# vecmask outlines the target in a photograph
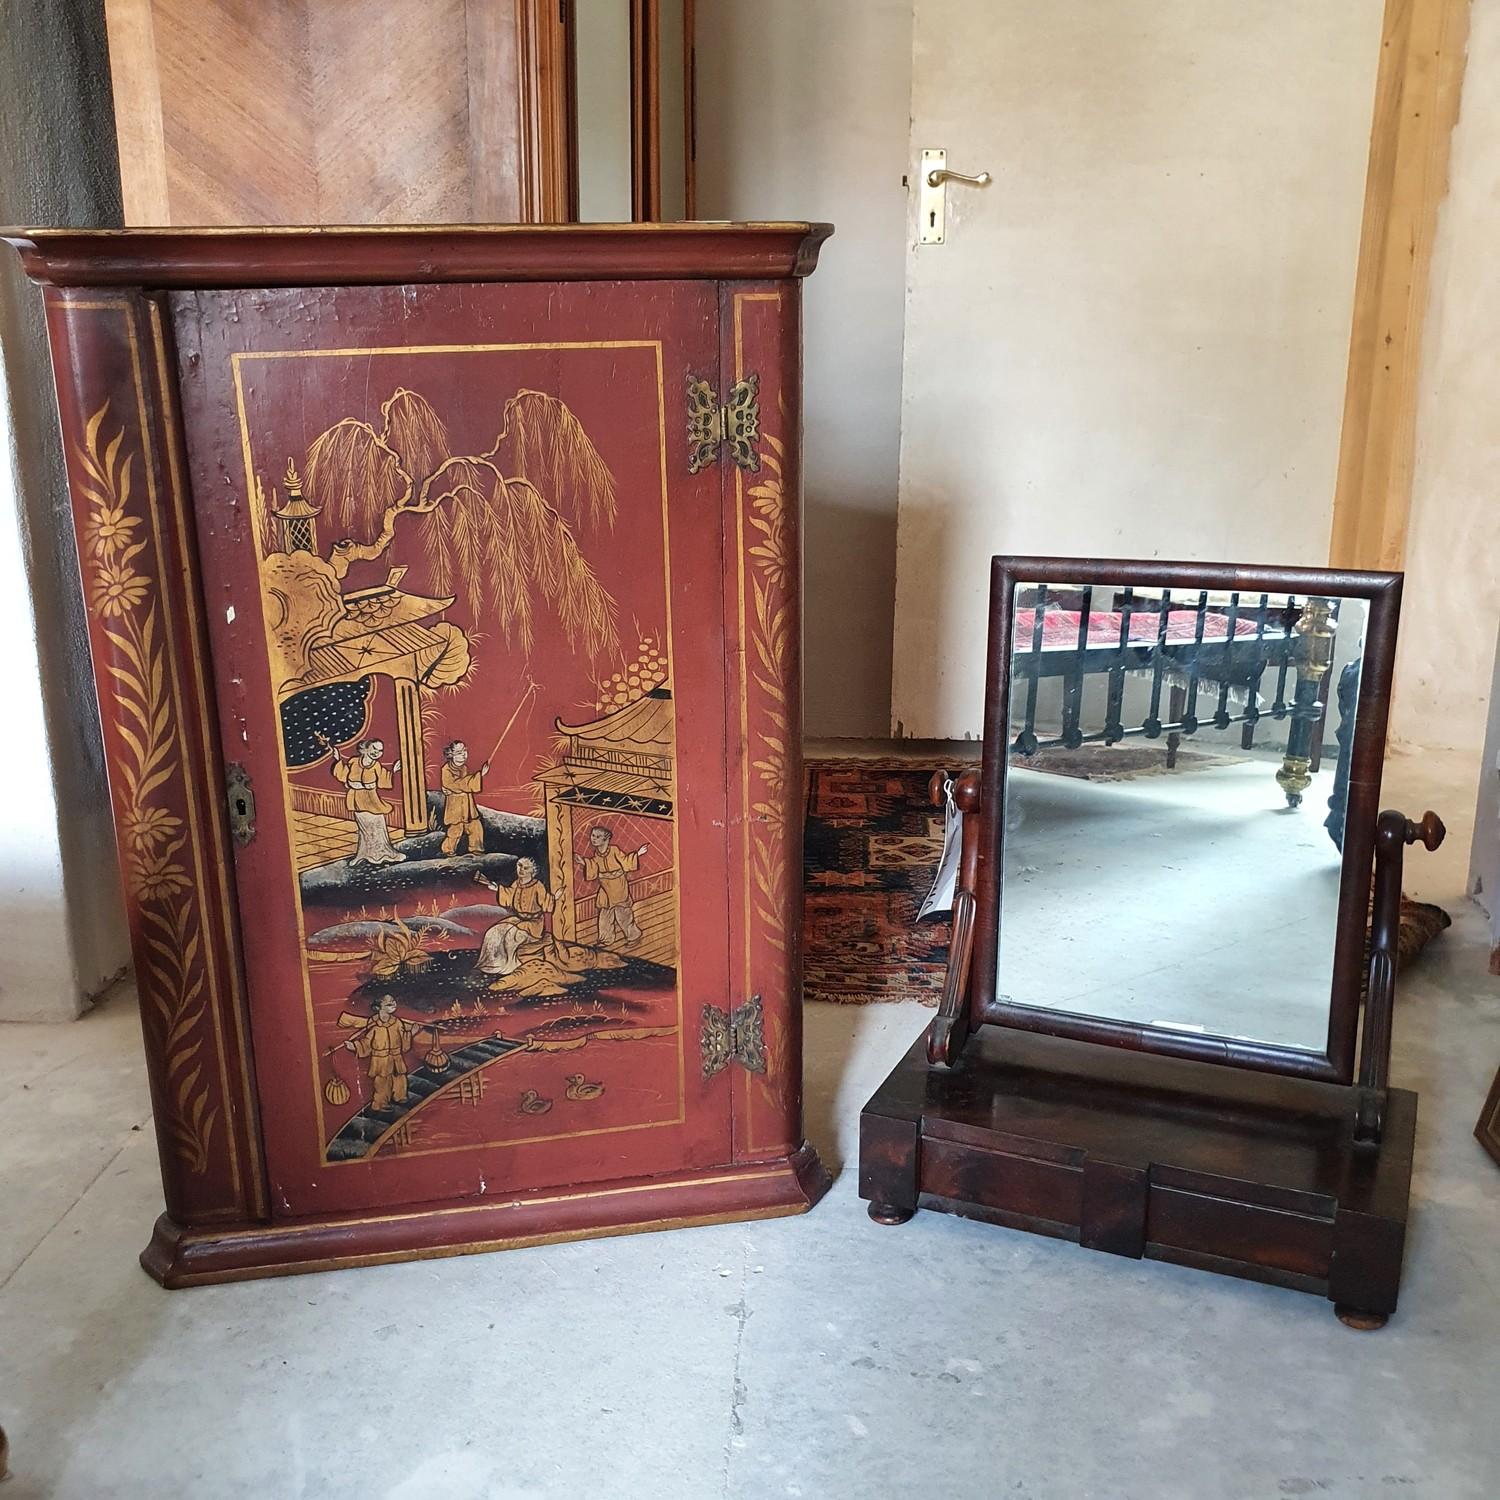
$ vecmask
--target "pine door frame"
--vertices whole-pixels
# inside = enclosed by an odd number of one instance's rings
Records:
[[[1463,80],[1470,0],[1386,0],[1376,87],[1330,545],[1331,566],[1395,571],[1403,565],[1412,496],[1421,355],[1433,249],[1440,205],[1447,192],[1449,151]]]

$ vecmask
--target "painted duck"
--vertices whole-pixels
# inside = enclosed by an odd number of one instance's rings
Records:
[[[553,1100],[541,1097],[535,1090],[528,1089],[521,1094],[518,1107],[520,1113],[531,1115],[539,1115],[547,1112],[552,1108]]]
[[[576,1101],[598,1099],[603,1093],[606,1087],[601,1083],[587,1081],[581,1072],[566,1077],[566,1098]]]

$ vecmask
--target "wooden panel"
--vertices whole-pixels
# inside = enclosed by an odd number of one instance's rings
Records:
[[[1107,1161],[1089,1160],[1083,1164],[1083,1185],[1080,1209],[1080,1242],[1084,1247],[1139,1259],[1145,1247],[1149,1176],[1144,1168],[1123,1166]]]
[[[468,127],[472,159],[477,163],[488,160],[503,161],[514,148],[516,121],[521,117],[515,82],[521,63],[521,39],[517,26],[501,23],[515,12],[476,2],[466,7],[467,41]],[[476,222],[522,222],[529,216],[522,212],[520,173],[476,171],[471,175],[469,216]]]
[[[900,1223],[912,1203],[910,1180],[918,1178],[918,1206],[1070,1239],[1088,1248],[1162,1260],[1326,1294],[1346,1317],[1377,1324],[1395,1306],[1401,1269],[1416,1119],[1416,1095],[1392,1088],[1379,1149],[1353,1146],[1354,1088],[1231,1070],[987,1027],[975,1034],[956,1069],[928,1067],[925,1040],[919,1037],[862,1111],[859,1191],[879,1223]],[[1193,1084],[1223,1080],[1220,1099]]]
[[[563,218],[567,208],[564,35],[555,7],[542,0],[426,0],[417,26],[410,7],[387,0],[344,0],[336,7],[310,0],[264,0],[253,7],[219,0],[106,0],[126,221],[131,224],[427,223]]]
[[[1082,1212],[1084,1174],[1080,1168],[1031,1157],[962,1146],[928,1137],[921,1145],[921,1191],[938,1197],[972,1203],[1058,1224],[1078,1226]]]
[[[795,283],[755,282],[720,288],[720,389],[752,377],[758,378],[759,422],[751,471],[726,458],[719,466],[725,537],[725,633],[735,682],[730,690],[731,985],[736,1006],[761,997],[768,1067],[763,1074],[742,1073],[735,1095],[735,1160],[752,1160],[786,1151],[799,1133],[801,1079],[776,1066],[775,1059],[801,1052],[802,976],[799,924],[785,915],[800,909],[803,828],[800,641],[801,479],[796,435],[800,430],[800,291]]]
[[[1329,1220],[1305,1217],[1232,1200],[1153,1186],[1150,1192],[1147,1234],[1152,1243],[1202,1254],[1267,1265],[1318,1278],[1327,1277],[1332,1252],[1333,1226]]]
[[[99,295],[48,293],[48,316],[100,707],[166,1205],[176,1224],[197,1227],[266,1213],[256,1107],[250,1088],[245,1000],[230,912],[235,899],[223,813],[221,754],[212,711],[183,461],[171,334],[159,303],[139,293]]]
[[[1403,563],[1414,467],[1416,402],[1431,255],[1439,205],[1446,192],[1449,143],[1459,104],[1470,0],[1387,0],[1374,111],[1329,561],[1336,566],[1398,570]]]
[[[859,1191],[861,1197],[883,1207],[909,1213],[915,1210],[918,1196],[917,1169],[920,1131],[917,1121],[881,1115],[867,1108],[860,1118]]]
[[[672,463],[686,429],[684,368],[711,368],[719,343],[716,287],[668,282],[644,297],[626,282],[602,287],[407,287],[177,294],[190,474],[200,498],[231,472],[239,506],[199,505],[198,531],[221,727],[258,794],[257,835],[235,852],[273,1216],[319,1214],[718,1165],[730,1159],[730,1083],[701,1068],[702,1009],[731,991],[723,909],[737,877],[725,871],[725,653],[716,598],[684,583],[721,574],[723,534],[711,517],[720,478]],[[302,871],[280,791],[352,786],[342,847]],[[450,810],[443,746],[468,745],[469,811]],[[412,960],[381,958],[381,915],[429,938]],[[680,948],[665,952],[648,896],[680,904]],[[524,877],[537,918],[529,934],[496,909]],[[363,478],[374,453],[394,452],[408,481]],[[397,519],[398,492],[418,472],[440,479]],[[394,805],[406,811],[403,833],[356,823]],[[369,1049],[405,1048],[391,1075]],[[293,490],[313,517],[288,530]],[[360,772],[350,745],[378,746]],[[332,957],[349,933],[359,934],[347,959]],[[368,1020],[386,997],[392,1019]]]
[[[124,218],[127,224],[150,225],[171,223],[169,189],[163,133],[162,105],[156,59],[153,0],[105,0]]]

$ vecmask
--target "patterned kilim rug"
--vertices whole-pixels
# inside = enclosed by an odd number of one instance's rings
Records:
[[[917,924],[917,911],[931,884],[941,851],[943,814],[927,802],[927,782],[940,762],[955,773],[978,759],[966,761],[910,758],[808,759],[804,870],[804,997],[849,1005],[915,999],[936,1006],[947,961],[949,926],[945,916]],[[1037,769],[1110,780],[1154,772],[1164,759],[1160,748],[1135,766],[1123,765],[1116,754],[1089,764],[1091,746],[1075,751],[1042,752],[1033,763]],[[1399,956],[1404,965],[1451,921],[1440,907],[1403,898]],[[1184,770],[1196,761],[1225,765],[1233,759],[1184,750],[1178,764]]]
[[[941,990],[948,952],[949,925],[946,916],[918,924],[915,915],[932,882],[942,845],[942,813],[927,802],[927,784],[936,764],[929,759],[808,759],[804,868],[804,994],[807,999],[856,1004],[917,999],[935,1006]]]

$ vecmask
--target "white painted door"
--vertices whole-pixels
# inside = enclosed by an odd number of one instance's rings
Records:
[[[997,551],[1316,564],[1326,563],[1383,0],[985,0],[915,0],[911,146],[912,220],[908,261],[892,715],[897,734],[962,738],[981,729],[988,558]],[[924,147],[946,148],[950,169],[994,175],[986,189],[949,184],[945,243],[916,245],[917,165]]]

